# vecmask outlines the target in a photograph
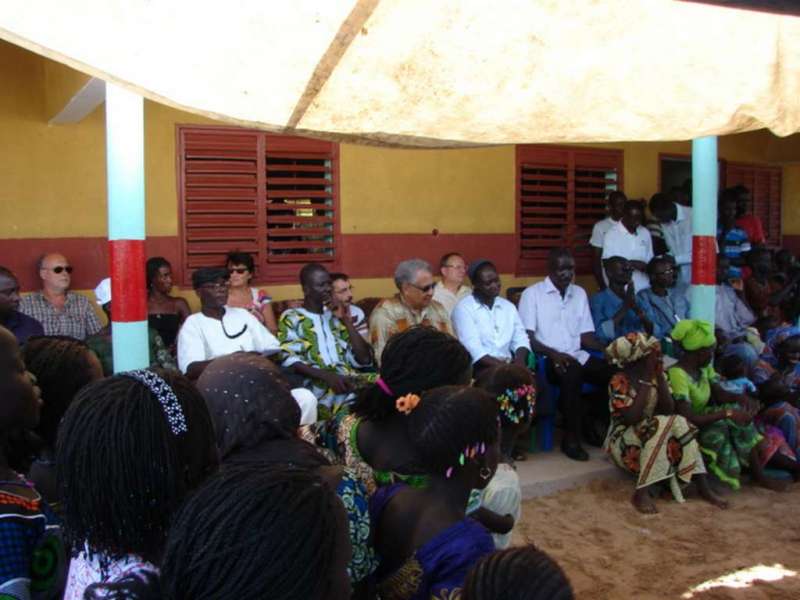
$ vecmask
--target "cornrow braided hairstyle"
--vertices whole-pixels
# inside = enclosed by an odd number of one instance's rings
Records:
[[[165,598],[172,600],[196,600],[228,598],[246,599],[267,598],[271,600],[323,600],[330,597],[335,566],[344,552],[340,545],[346,539],[344,510],[333,490],[317,476],[308,471],[274,466],[225,467],[192,496],[177,514],[170,532],[161,568],[161,585]]]
[[[56,474],[63,507],[65,531],[70,546],[80,549],[86,544],[90,553],[101,553],[113,559],[132,552],[153,563],[160,556],[173,513],[189,493],[217,466],[213,427],[204,400],[187,379],[176,372],[153,369],[172,388],[184,415],[188,431],[177,435],[172,432],[163,406],[146,385],[130,377],[120,374],[90,384],[82,389],[66,412],[58,432],[56,451]]]
[[[394,335],[388,340],[381,357],[380,377],[394,394],[390,397],[378,385],[373,384],[361,390],[350,410],[359,417],[374,421],[382,421],[395,413],[395,399],[409,393],[420,393],[438,386],[468,383],[471,364],[470,354],[456,338],[431,327],[416,326]]]
[[[495,400],[486,390],[465,386],[444,386],[426,392],[417,406],[409,415],[408,426],[411,442],[416,451],[421,466],[427,473],[444,475],[448,469],[459,465],[459,457],[466,447],[482,443],[489,446],[498,441],[498,408]]]
[[[559,565],[544,552],[531,545],[494,552],[485,556],[476,562],[466,576],[462,592],[462,600],[573,600],[574,596],[569,580]]]
[[[476,382],[476,386],[487,391],[494,397],[496,402],[501,403],[499,414],[502,426],[515,424],[528,421],[532,415],[534,405],[528,397],[532,394],[524,394],[519,393],[524,389],[528,390],[535,385],[535,380],[530,370],[521,366],[509,363],[505,363],[495,367],[484,370]],[[535,403],[535,391],[532,399]],[[517,420],[512,421],[512,417]]]
[[[43,401],[39,425],[35,430],[49,448],[55,447],[58,426],[65,412],[79,390],[91,382],[94,376],[90,355],[91,351],[84,342],[65,336],[31,337],[22,349],[23,359],[28,370],[35,375]]]

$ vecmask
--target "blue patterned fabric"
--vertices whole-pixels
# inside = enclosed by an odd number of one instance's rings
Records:
[[[419,548],[402,565],[391,572],[383,565],[378,569],[377,575],[380,597],[387,600],[428,600],[432,598],[449,598],[461,588],[467,572],[481,557],[494,551],[495,547],[491,536],[485,528],[472,518],[465,518],[443,531]],[[384,510],[394,495],[406,488],[406,484],[399,483],[377,489],[370,499],[370,511],[373,523],[377,524]]]
[[[351,470],[345,469],[337,489],[337,494],[344,505],[348,516],[350,536],[352,548],[352,557],[348,567],[348,573],[353,583],[362,581],[375,572],[378,566],[378,560],[371,540],[371,522],[369,510],[369,501],[366,489]]]
[[[593,295],[590,300],[591,312],[595,327],[595,335],[607,345],[614,340],[629,333],[644,331],[644,327],[641,321],[634,311],[630,309],[626,312],[621,322],[617,326],[613,321],[613,315],[623,306],[623,299],[616,295],[609,287]]]

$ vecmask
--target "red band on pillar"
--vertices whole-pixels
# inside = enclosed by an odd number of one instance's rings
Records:
[[[716,285],[716,262],[717,249],[716,238],[713,236],[699,236],[695,235],[693,238],[692,251],[692,284],[697,285]]]
[[[143,240],[109,240],[110,261],[112,284],[112,320],[116,322],[135,322],[147,320],[147,298],[145,284],[145,252]]]

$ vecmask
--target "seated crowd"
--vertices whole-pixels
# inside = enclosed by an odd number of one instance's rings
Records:
[[[185,299],[172,295],[171,265],[160,256],[146,261],[150,368],[114,374],[111,327],[103,327],[87,297],[70,291],[72,267],[62,254],[44,254],[37,265],[43,289],[21,297],[15,274],[0,266],[0,597],[85,599],[120,598],[427,599],[572,599],[570,582],[557,564],[533,544],[508,548],[521,515],[521,488],[514,462],[526,459],[535,418],[558,413],[562,426],[561,451],[572,460],[590,460],[584,444],[603,447],[613,462],[636,478],[632,503],[641,513],[657,513],[656,500],[664,490],[683,503],[691,482],[702,499],[722,509],[729,505],[716,487],[739,488],[745,471],[757,483],[776,492],[788,487],[781,478],[800,480],[800,268],[791,252],[766,248],[759,219],[748,213],[748,191],[737,187],[721,194],[715,325],[690,318],[691,212],[684,194],[655,194],[648,207],[653,219],[646,223],[644,204],[615,191],[608,198],[608,218],[596,224],[591,240],[598,291],[590,296],[576,281],[576,261],[568,249],[553,248],[545,279],[526,288],[516,304],[504,298],[497,266],[489,259],[466,260],[456,252],[441,257],[438,282],[431,264],[413,257],[395,267],[396,296],[357,307],[348,276],[312,262],[299,271],[303,297],[277,314],[269,294],[250,285],[255,266],[250,255],[232,251],[224,266],[195,270],[191,280],[201,308],[193,315]],[[95,301],[110,320],[112,311],[110,279],[95,288]]]

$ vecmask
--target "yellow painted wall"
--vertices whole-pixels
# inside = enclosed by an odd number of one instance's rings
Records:
[[[0,42],[0,80],[5,86],[0,98],[0,199],[0,238],[41,238],[105,236],[106,232],[104,111],[102,105],[78,125],[47,126],[47,121],[85,82],[85,75],[4,42]],[[430,233],[434,228],[443,233],[513,233],[515,224],[514,180],[515,154],[513,146],[444,150],[391,149],[341,144],[341,226],[344,234],[379,233]],[[178,234],[178,211],[176,167],[176,124],[215,124],[210,120],[147,101],[145,105],[145,166],[148,236],[174,236]],[[782,139],[762,131],[720,138],[719,157],[729,160],[760,163],[777,162],[783,163],[784,205],[784,233],[800,235],[800,135]],[[659,153],[690,154],[690,142],[650,143],[627,143],[594,145],[624,150],[625,190],[630,197],[649,197],[658,187]],[[394,290],[390,279],[365,279],[355,282],[360,296],[385,295]],[[299,296],[298,286],[276,286],[270,290],[277,299]],[[523,285],[536,279],[516,279],[505,273],[505,285]],[[185,294],[195,303],[192,291]]]

